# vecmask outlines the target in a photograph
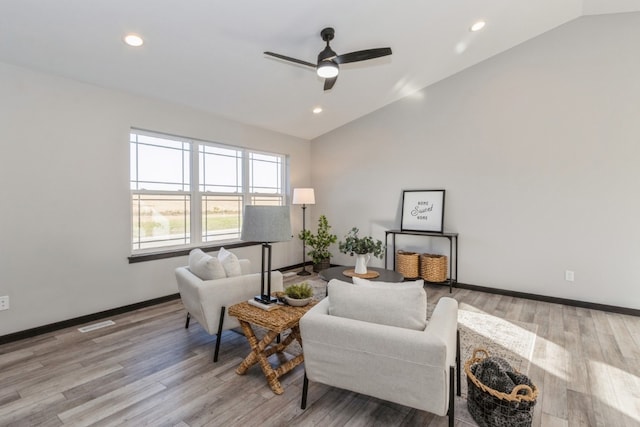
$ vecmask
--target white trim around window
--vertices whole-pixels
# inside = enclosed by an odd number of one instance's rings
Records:
[[[140,254],[181,250],[201,246],[239,243],[243,208],[247,205],[285,205],[288,186],[288,156],[281,154],[273,153],[131,128],[130,136],[131,248],[133,256]]]

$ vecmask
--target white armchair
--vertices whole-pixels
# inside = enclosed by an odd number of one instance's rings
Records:
[[[300,322],[300,327],[304,352],[305,373],[301,408],[305,409],[309,380],[371,396],[440,415],[449,415],[449,425],[453,427],[454,413],[454,377],[457,372],[457,389],[460,396],[460,383],[459,336],[457,328],[458,301],[447,297],[441,298],[426,326],[426,295],[420,280],[412,288],[410,282],[392,287],[357,286],[333,279],[328,285],[328,296],[304,315]]]
[[[243,259],[238,260],[235,266],[236,276],[204,280],[193,272],[195,270],[205,277],[210,277],[201,273],[202,269],[198,267],[193,259],[193,255],[190,255],[190,266],[178,267],[175,272],[181,299],[187,311],[187,316],[185,328],[189,327],[190,319],[194,318],[209,334],[216,335],[215,347],[213,361],[217,362],[219,351],[222,331],[235,328],[240,326],[237,318],[226,315],[226,307],[247,300],[261,293],[261,273],[251,273],[251,264],[249,260]],[[272,271],[271,276],[271,291],[283,291],[283,275],[278,271]],[[198,254],[201,268],[203,262],[211,264],[215,258]],[[225,273],[223,269],[218,277]]]

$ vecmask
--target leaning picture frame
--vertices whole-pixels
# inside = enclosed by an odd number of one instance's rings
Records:
[[[403,190],[403,198],[401,222],[401,231],[418,231],[442,233],[444,220],[445,190]]]

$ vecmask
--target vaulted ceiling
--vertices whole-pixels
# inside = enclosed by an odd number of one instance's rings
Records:
[[[394,101],[582,15],[636,11],[640,9],[639,0],[404,0],[399,2],[363,0],[338,1],[262,0],[219,1],[215,0],[1,0],[0,5],[0,61],[18,65],[104,87],[143,95],[192,107],[244,123],[308,139],[314,138]],[[332,90],[323,92],[323,81],[310,69],[265,56],[263,51],[272,51],[314,63],[324,44],[319,33],[326,26],[335,27],[336,34],[331,46],[338,54],[376,47],[392,47],[393,55],[364,62],[342,65],[338,81]],[[143,47],[135,48],[123,44],[122,37],[129,32],[139,33],[145,40]],[[480,32],[470,32],[469,27],[478,20],[486,20],[486,27]],[[317,105],[324,109],[319,115],[311,112]]]

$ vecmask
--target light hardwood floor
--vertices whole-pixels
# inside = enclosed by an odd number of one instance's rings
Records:
[[[233,371],[250,349],[244,337],[232,331],[224,332],[219,362],[212,364],[213,338],[194,321],[188,330],[184,328],[185,312],[180,301],[176,300],[110,318],[116,325],[86,333],[71,328],[0,346],[0,426],[112,425],[193,426],[290,426],[446,426],[447,418],[310,382],[307,410],[300,410],[303,365],[283,377],[284,394],[279,396],[272,393],[257,365],[242,377]],[[529,375],[541,391],[534,413],[534,426],[640,426],[640,318],[455,288],[452,295],[459,301],[508,320],[536,323],[539,327]],[[448,287],[427,286],[428,297],[432,301],[448,294]]]

